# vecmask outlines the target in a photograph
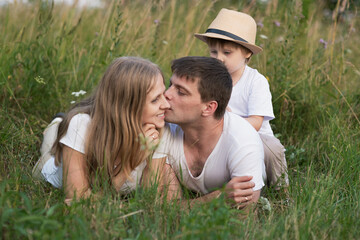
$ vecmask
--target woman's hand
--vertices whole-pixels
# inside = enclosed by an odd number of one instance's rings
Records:
[[[153,150],[153,149],[159,142],[160,133],[159,132],[156,128],[154,124],[147,123],[143,125],[143,133],[145,137],[146,145],[147,149],[149,150]]]

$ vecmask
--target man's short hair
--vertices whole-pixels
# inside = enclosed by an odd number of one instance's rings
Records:
[[[202,102],[206,102],[214,100],[219,104],[214,114],[215,119],[220,119],[224,114],[229,100],[231,95],[232,89],[232,79],[228,71],[223,63],[216,59],[208,57],[189,56],[173,60],[171,67],[173,74],[180,78],[184,77],[188,80],[194,81],[198,81],[198,90],[200,94]]]

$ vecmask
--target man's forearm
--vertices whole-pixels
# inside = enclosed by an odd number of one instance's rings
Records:
[[[215,190],[217,191],[214,191],[203,196],[199,197],[195,199],[190,200],[190,207],[193,207],[195,204],[200,203],[204,203],[212,201],[214,199],[218,198],[223,193],[219,190]]]
[[[212,201],[212,200],[220,197],[220,196],[223,192],[219,190],[217,190],[200,197],[190,200],[190,207],[192,207],[196,204],[200,203],[204,203]],[[254,191],[252,196],[247,200],[243,202],[236,202],[227,197],[234,205],[235,206],[242,208],[246,207],[247,206],[252,203],[256,203],[258,200],[260,196],[260,190],[256,190],[258,191]]]

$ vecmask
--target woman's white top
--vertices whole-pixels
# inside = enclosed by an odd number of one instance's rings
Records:
[[[85,141],[87,134],[88,126],[91,121],[91,117],[87,114],[77,114],[71,119],[66,135],[60,139],[60,143],[61,143],[85,155]],[[47,181],[57,188],[62,188],[62,163],[59,167],[55,165],[55,157],[51,155],[51,158],[47,161],[43,167],[41,172],[46,181]],[[130,175],[133,181],[127,179],[119,191],[123,193],[128,193],[136,188],[139,183],[144,169],[146,165],[146,160],[137,167]],[[57,129],[58,128],[52,128],[56,130],[56,131],[48,131],[44,134],[57,134]],[[53,138],[46,138],[44,135],[44,139],[55,139]],[[53,143],[49,143],[49,145],[53,146]],[[55,123],[52,122],[49,126]],[[61,122],[57,122],[58,125]]]

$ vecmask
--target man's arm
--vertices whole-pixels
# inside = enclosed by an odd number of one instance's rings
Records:
[[[225,195],[226,197],[232,205],[237,206],[244,207],[250,204],[250,203],[257,202],[260,196],[260,190],[254,191],[252,190],[255,185],[251,180],[253,176],[243,176],[239,177],[235,177],[230,181],[226,184],[225,191]],[[219,190],[215,191],[198,198],[192,200],[190,204],[192,206],[197,203],[201,203],[208,202],[214,199],[219,197],[223,192]]]
[[[158,193],[164,197],[165,195],[167,200],[180,199],[182,195],[181,190],[180,184],[178,180],[174,171],[169,164],[166,163],[166,157],[162,157],[164,158],[152,159],[147,162],[147,166],[144,170],[141,183],[146,187],[148,187],[155,183],[158,185]]]

